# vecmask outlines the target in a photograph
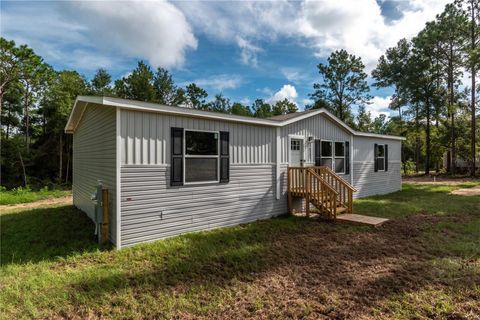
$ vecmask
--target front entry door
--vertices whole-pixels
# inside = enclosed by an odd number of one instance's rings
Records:
[[[290,158],[289,165],[292,166],[301,166],[303,162],[303,140],[299,139],[294,139],[292,138],[290,142]]]

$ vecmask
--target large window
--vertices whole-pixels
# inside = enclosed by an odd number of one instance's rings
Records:
[[[335,172],[338,173],[344,173],[345,171],[345,143],[343,142],[335,142]]]
[[[332,149],[333,145],[331,141],[322,141],[321,144],[321,164],[322,166],[326,166],[332,168],[333,158],[333,151]]]
[[[218,170],[219,166],[219,136],[218,132],[211,132],[199,131],[185,130],[185,167],[184,171],[185,183],[214,182],[218,182],[219,180]]]
[[[380,144],[377,148],[377,157],[376,162],[377,160],[377,165],[378,171],[385,171],[385,145]]]

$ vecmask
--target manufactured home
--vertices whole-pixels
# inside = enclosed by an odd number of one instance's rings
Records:
[[[108,97],[81,96],[77,98],[64,131],[73,135],[73,201],[75,206],[83,211],[98,224],[98,217],[92,195],[100,181],[109,194],[107,206],[109,219],[109,240],[118,248],[190,232],[240,224],[268,218],[296,210],[308,212],[314,210],[333,219],[339,214],[353,211],[352,198],[393,192],[401,189],[401,137],[357,132],[324,109],[312,110],[262,119],[211,112]]]

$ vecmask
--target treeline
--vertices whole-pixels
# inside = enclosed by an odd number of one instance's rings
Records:
[[[372,100],[364,65],[361,59],[343,50],[332,52],[326,63],[317,65],[321,81],[314,84],[310,97],[313,103],[306,108],[326,108],[354,128],[361,131],[404,136],[402,159],[404,172],[425,170],[425,172],[446,170],[455,175],[454,159],[462,159],[470,162],[473,175],[478,132],[475,101],[478,90],[476,79],[480,65],[480,13],[478,0],[461,0],[449,5],[412,40],[400,40],[396,46],[387,50],[372,73],[375,87],[396,89],[390,107],[398,115],[388,118],[383,114],[373,119],[366,107]],[[142,61],[126,76],[114,81],[106,69],[99,69],[90,81],[77,72],[69,70],[56,71],[25,45],[18,45],[1,37],[0,45],[1,185],[9,188],[24,185],[40,186],[71,183],[72,137],[64,134],[64,127],[77,95],[104,95],[231,114],[264,118],[298,111],[297,106],[286,99],[270,104],[259,98],[250,105],[232,101],[219,92],[210,99],[206,90],[193,83],[183,87],[177,85],[168,70],[161,68],[154,70]],[[460,82],[465,72],[471,76],[470,90],[465,89]],[[448,154],[448,168],[443,168],[443,155]],[[355,116],[352,110],[353,106],[359,108]]]

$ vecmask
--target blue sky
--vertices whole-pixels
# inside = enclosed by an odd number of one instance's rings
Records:
[[[316,66],[337,49],[344,49],[362,58],[369,72],[373,69],[379,56],[403,37],[411,38],[445,6],[447,0],[410,0],[398,1],[366,0],[272,1],[185,1],[171,2],[155,1],[34,1],[1,1],[1,30],[2,36],[30,46],[56,69],[75,69],[90,78],[99,67],[107,68],[114,78],[122,77],[135,67],[137,60],[144,60],[154,68],[161,66],[170,69],[177,84],[182,85],[194,82],[207,90],[210,97],[221,92],[232,100],[249,104],[257,98],[262,98],[270,102],[285,98],[295,102],[302,110],[314,83],[320,81]],[[373,100],[368,107],[372,114],[388,113],[389,89],[379,91],[372,88]]]

